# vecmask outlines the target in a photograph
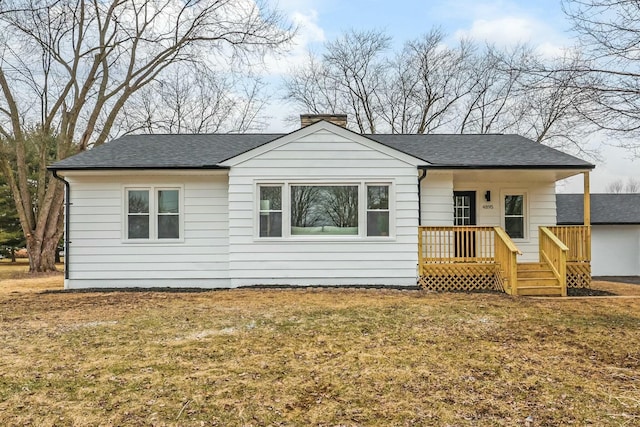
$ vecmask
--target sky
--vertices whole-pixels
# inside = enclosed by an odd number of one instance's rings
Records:
[[[400,46],[404,41],[419,37],[435,27],[441,28],[448,36],[447,42],[453,45],[459,37],[466,36],[478,41],[503,46],[526,42],[534,46],[540,53],[551,56],[574,44],[569,23],[562,12],[560,0],[345,0],[276,0],[270,1],[300,27],[291,51],[284,57],[267,59],[269,80],[280,83],[291,67],[304,62],[309,49],[321,53],[323,43],[334,39],[347,30],[383,30],[391,36],[395,46]],[[584,158],[597,166],[591,176],[591,192],[604,192],[610,182],[620,179],[626,182],[630,178],[640,180],[640,159],[632,160],[630,152],[615,147],[615,141],[595,135],[588,143],[591,148],[599,148],[601,160]],[[304,112],[300,111],[280,100],[282,96],[276,89],[269,107],[270,124],[267,130],[273,132],[294,131],[297,126],[286,119]],[[583,186],[581,177],[559,183],[558,192],[582,192]]]

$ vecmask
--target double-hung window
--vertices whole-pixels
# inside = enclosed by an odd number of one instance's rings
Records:
[[[505,230],[511,238],[518,238],[520,239],[525,238],[525,196],[522,194],[508,194],[504,196],[504,218]]]
[[[324,183],[318,184],[291,182],[258,184],[258,237],[274,237],[311,238],[324,236],[345,237],[390,237],[390,203],[391,185],[387,183],[348,182],[344,183]]]
[[[390,213],[389,206],[389,185],[367,185],[367,236],[389,236],[389,217]]]
[[[282,237],[282,187],[277,185],[271,186],[260,186],[259,219],[259,237]]]
[[[146,188],[126,188],[125,193],[126,211],[125,240],[134,241],[157,241],[178,240],[182,238],[181,203],[181,190],[177,188],[164,188],[148,187]]]

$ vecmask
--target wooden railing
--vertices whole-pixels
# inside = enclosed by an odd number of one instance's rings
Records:
[[[495,237],[495,260],[505,292],[512,295],[517,295],[517,255],[521,253],[507,234],[501,227],[494,227]]]
[[[566,275],[566,268],[567,256],[569,249],[547,226],[539,226],[539,250],[540,262],[546,263],[551,269],[554,275],[558,281],[561,288],[562,296],[567,296]]]
[[[546,227],[568,247],[567,260],[569,262],[591,262],[591,226],[579,225],[577,226],[552,226]]]
[[[489,263],[494,262],[494,227],[472,226],[420,226],[418,235],[419,259],[420,265],[427,263],[453,263],[457,262],[480,263]]]

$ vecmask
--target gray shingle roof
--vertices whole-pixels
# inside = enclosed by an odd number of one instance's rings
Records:
[[[533,167],[559,167],[594,168],[591,164],[575,157],[535,142],[522,136],[510,134],[438,134],[418,135],[376,134],[366,136],[379,142],[426,161],[435,166],[450,167],[488,168],[493,167],[516,167],[520,168]]]
[[[62,170],[93,169],[112,169],[217,168],[221,162],[250,150],[285,135],[281,134],[181,134],[146,135],[125,136],[90,150],[68,158],[51,165],[49,169]],[[516,135],[439,135],[435,134],[419,135],[377,134],[364,136],[419,159],[432,166],[450,168],[594,168],[590,163]]]
[[[590,194],[591,212],[591,224],[640,224],[640,194]],[[583,194],[556,194],[557,214],[557,223],[560,225],[574,225],[583,223]]]
[[[85,169],[120,169],[149,168],[153,169],[210,168],[217,168],[219,163],[227,159],[266,143],[283,135],[281,134],[192,134],[186,135],[176,134],[146,135],[130,135],[122,137],[100,146],[60,161],[50,166],[50,169],[66,170]]]

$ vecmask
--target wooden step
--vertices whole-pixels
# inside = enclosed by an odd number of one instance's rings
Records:
[[[546,278],[522,278],[518,277],[518,287],[525,286],[523,287],[529,286],[544,287],[544,286],[548,287],[559,286],[558,280],[554,277]]]
[[[517,266],[518,271],[530,271],[547,270],[548,268],[546,264],[542,263],[518,263]]]
[[[562,296],[562,291],[560,286],[522,286],[518,285],[518,295],[525,296]]]
[[[551,270],[547,269],[548,270],[530,270],[518,271],[517,274],[518,279],[525,278],[551,278],[555,279],[555,276]]]

